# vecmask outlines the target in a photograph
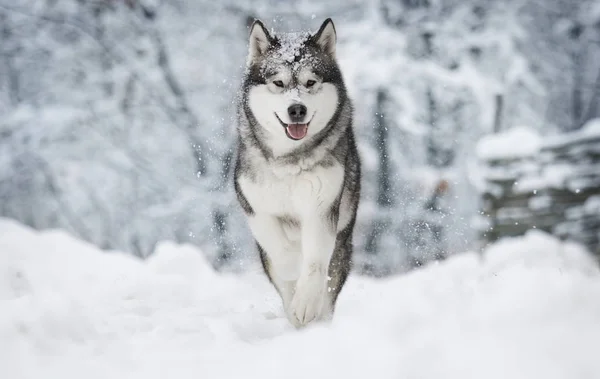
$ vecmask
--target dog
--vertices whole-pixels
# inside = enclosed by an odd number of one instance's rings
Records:
[[[360,161],[353,130],[353,109],[336,58],[336,32],[332,19],[326,19],[316,33],[303,32],[271,34],[260,20],[255,20],[251,27],[246,67],[237,107],[237,154],[234,173],[235,192],[256,243],[264,271],[280,295],[287,318],[295,327],[300,328],[314,321],[323,321],[332,319],[337,298],[351,270],[352,238],[360,195]]]

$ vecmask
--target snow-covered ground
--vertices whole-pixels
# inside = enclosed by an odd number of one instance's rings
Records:
[[[131,378],[402,378],[529,378],[600,378],[600,273],[589,256],[577,246],[560,242],[543,233],[531,233],[522,238],[501,241],[489,248],[482,257],[469,252],[400,277],[383,280],[352,277],[340,298],[334,323],[297,331],[291,328],[283,317],[275,292],[257,270],[241,275],[215,273],[195,248],[164,243],[147,262],[122,253],[105,253],[60,231],[36,232],[9,220],[0,219],[0,378]]]

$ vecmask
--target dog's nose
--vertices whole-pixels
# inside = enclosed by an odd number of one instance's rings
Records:
[[[307,113],[307,107],[302,104],[292,104],[288,109],[288,113],[291,120],[293,122],[299,123],[303,121]]]

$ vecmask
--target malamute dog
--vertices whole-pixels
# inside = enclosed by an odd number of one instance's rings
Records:
[[[360,194],[360,163],[352,127],[352,108],[336,58],[336,32],[332,20],[327,18],[316,34],[302,33],[271,34],[259,20],[255,21],[251,28],[246,70],[238,108],[238,150],[234,180],[237,197],[246,215],[266,273],[280,295],[289,321],[298,328],[314,320],[328,319],[332,316],[336,300],[351,268],[352,236]]]

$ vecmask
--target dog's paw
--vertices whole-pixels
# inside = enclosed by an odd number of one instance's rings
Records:
[[[313,276],[301,277],[297,283],[294,295],[287,311],[288,317],[294,326],[299,327],[305,326],[312,321],[320,319],[322,315],[326,295],[325,290],[326,283],[321,275],[311,275]]]

